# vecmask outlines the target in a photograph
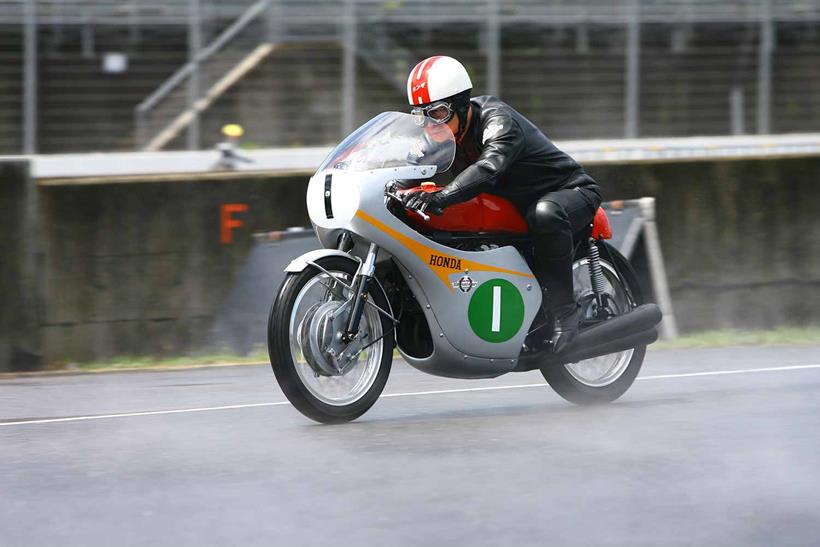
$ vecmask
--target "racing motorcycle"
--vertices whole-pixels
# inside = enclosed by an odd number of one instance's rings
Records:
[[[605,241],[612,234],[605,212],[599,208],[592,224],[577,236],[573,272],[580,324],[578,337],[558,354],[549,346],[554,322],[541,304],[546,295],[533,273],[534,256],[525,221],[514,205],[500,197],[485,193],[433,215],[404,206],[410,192],[438,190],[430,178],[449,169],[455,157],[456,141],[447,125],[426,124],[409,114],[387,111],[367,122],[334,149],[307,184],[307,211],[323,248],[306,253],[290,262],[270,313],[268,325],[269,356],[275,377],[290,402],[310,419],[326,423],[351,421],[366,412],[380,396],[390,371],[395,349],[409,365],[433,375],[457,378],[491,378],[507,373],[539,369],[551,387],[564,398],[579,405],[614,401],[628,389],[640,370],[647,345],[655,341],[661,314],[656,304],[646,304],[634,272],[627,260]],[[422,183],[406,191],[407,180]]]

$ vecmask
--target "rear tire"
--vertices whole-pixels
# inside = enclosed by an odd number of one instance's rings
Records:
[[[605,404],[616,400],[626,392],[637,377],[643,362],[647,346],[643,345],[626,351],[570,364],[542,367],[541,372],[548,383],[561,397],[575,404],[584,405]],[[627,259],[611,246],[603,242],[598,242],[601,263],[610,289],[618,294],[612,295],[619,315],[645,302],[635,273]],[[589,300],[589,276],[586,257],[582,257],[574,262],[576,300],[580,301]],[[600,375],[596,377],[596,370],[603,370]],[[592,374],[584,374],[585,369],[589,369]]]
[[[271,365],[278,383],[290,402],[304,415],[320,423],[340,423],[354,420],[366,412],[377,400],[384,388],[391,368],[394,334],[392,323],[371,306],[365,306],[360,329],[360,336],[367,332],[370,340],[382,339],[362,352],[367,363],[357,363],[345,375],[333,376],[317,373],[308,360],[316,348],[307,347],[303,349],[300,345],[310,329],[308,324],[318,315],[317,306],[306,300],[314,289],[325,292],[325,299],[331,292],[324,289],[325,283],[332,282],[326,274],[309,265],[304,271],[288,274],[272,306],[268,324],[268,346]],[[344,278],[348,284],[356,273],[358,264],[350,259],[336,256],[320,258],[317,263],[330,272]],[[389,309],[386,297],[375,283],[369,292],[372,302],[384,311]],[[298,314],[305,305],[308,313]],[[328,298],[340,300],[339,294]],[[349,393],[345,391],[352,381]]]

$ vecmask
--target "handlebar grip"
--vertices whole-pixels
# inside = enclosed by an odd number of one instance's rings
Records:
[[[400,195],[395,193],[395,189],[390,187],[386,187],[385,196],[395,200],[404,205],[405,201]],[[429,221],[431,217],[424,212],[427,208],[427,203],[419,209],[408,209],[417,213],[424,221]]]

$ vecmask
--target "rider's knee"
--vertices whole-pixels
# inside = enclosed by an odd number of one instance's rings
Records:
[[[570,223],[567,213],[564,207],[556,202],[545,200],[541,200],[536,205],[529,216],[528,220],[531,230],[543,234],[559,232],[568,228]]]

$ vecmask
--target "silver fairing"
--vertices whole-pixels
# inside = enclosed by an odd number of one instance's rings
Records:
[[[308,189],[308,210],[320,240],[330,248],[336,241],[327,235],[340,229],[349,230],[365,240],[373,242],[393,256],[426,317],[433,338],[434,350],[430,357],[419,359],[402,353],[409,364],[428,373],[444,376],[466,378],[494,377],[509,372],[515,367],[526,335],[541,305],[542,296],[537,283],[525,260],[514,247],[505,247],[479,252],[462,251],[441,245],[423,236],[390,213],[385,205],[384,186],[392,179],[429,179],[436,169],[430,166],[405,166],[360,172],[322,171],[312,177]],[[329,199],[335,213],[332,219],[327,218],[324,198]],[[326,196],[327,175],[332,175],[333,196]]]

